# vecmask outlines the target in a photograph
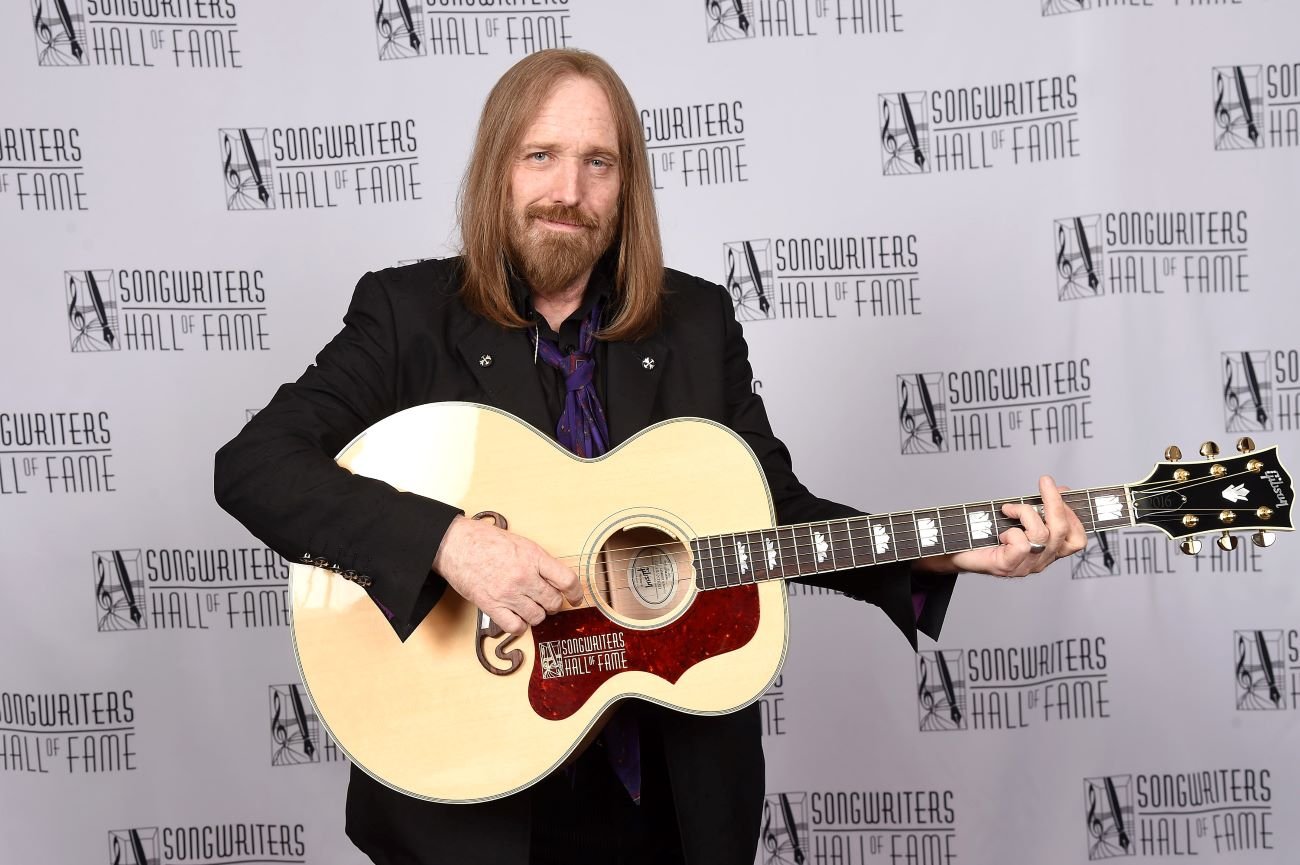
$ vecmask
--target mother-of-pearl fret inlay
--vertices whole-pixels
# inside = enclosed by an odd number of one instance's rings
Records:
[[[743,574],[747,572],[749,561],[747,546],[744,542],[736,542],[736,553],[739,570],[739,573]]]
[[[773,540],[769,538],[765,540],[767,563],[769,571],[777,566],[779,559],[779,555],[775,544]]]
[[[828,556],[829,546],[824,535],[820,532],[814,532],[813,535],[816,560],[819,563],[824,562]]]
[[[922,547],[932,546],[938,544],[938,530],[934,520],[929,518],[925,518],[917,521],[917,526]]]
[[[1108,520],[1125,518],[1125,507],[1118,496],[1097,496],[1092,502],[1097,508],[1097,518],[1103,523]]]
[[[976,511],[968,513],[968,522],[970,529],[970,535],[973,540],[983,540],[992,537],[992,521],[989,512],[985,511]]]
[[[888,552],[891,538],[886,530],[883,526],[877,524],[872,526],[873,541],[876,554],[880,555]]]
[[[1118,496],[1113,495],[1097,496],[1094,500],[1097,512],[1098,521],[1109,521],[1123,518],[1123,505]]]

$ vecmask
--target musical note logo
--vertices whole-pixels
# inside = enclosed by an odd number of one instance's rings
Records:
[[[267,132],[265,128],[224,128],[219,130],[219,138],[223,175],[226,188],[226,205],[228,210],[263,210],[274,209],[273,191],[271,174],[273,167],[267,147]]]
[[[426,55],[424,39],[424,11],[422,2],[413,4],[408,0],[376,0],[375,23],[380,60],[401,59]]]
[[[726,286],[731,297],[737,318],[742,321],[748,321],[772,319],[776,317],[776,311],[773,301],[774,284],[770,254],[771,242],[767,238],[724,243],[724,264],[726,271]]]
[[[115,275],[113,270],[64,271],[64,284],[66,292],[65,312],[69,327],[70,347],[73,352],[119,351],[119,317],[116,299]]]
[[[1242,432],[1271,430],[1273,423],[1271,415],[1272,397],[1272,382],[1268,376],[1260,376],[1257,370],[1268,369],[1270,351],[1244,351],[1240,352],[1224,352],[1221,356],[1224,379],[1222,394],[1225,411],[1225,423],[1227,432]]]
[[[92,564],[98,613],[98,632],[147,629],[144,599],[145,588],[141,570],[141,551],[137,549],[96,551],[92,553]]]
[[[1103,253],[1101,238],[1099,213],[1085,216],[1054,220],[1058,300],[1065,301],[1101,296],[1100,287],[1103,271],[1102,265]]]
[[[1042,0],[1041,14],[1044,17],[1081,11],[1090,8],[1092,0]]]
[[[1085,579],[1118,575],[1117,561],[1112,547],[1118,542],[1118,533],[1114,530],[1096,532],[1087,538],[1083,549],[1073,557],[1071,564],[1071,579]]]
[[[33,24],[38,46],[38,64],[42,66],[66,66],[89,65],[90,61],[84,50],[86,36],[84,15],[80,0],[58,0],[33,0]]]
[[[899,405],[898,409],[902,454],[916,454],[946,452],[948,448],[946,437],[946,409],[942,402],[933,395],[941,393],[941,372],[897,376]]]
[[[159,865],[160,860],[159,849],[159,830],[155,827],[112,830],[109,833],[109,852],[111,865]]]
[[[918,679],[917,694],[919,710],[919,729],[923,732],[960,730],[967,729],[965,714],[965,682],[961,650],[923,651],[918,654]]]
[[[756,34],[751,22],[753,0],[705,0],[705,6],[707,25],[707,41],[711,43],[753,38]]]
[[[1264,113],[1263,99],[1260,81],[1262,66],[1244,66],[1216,67],[1213,71],[1213,113],[1215,128],[1215,150],[1261,149],[1264,145],[1262,133]]]
[[[1287,709],[1280,686],[1284,677],[1283,652],[1283,632],[1279,630],[1235,631],[1235,676],[1237,687],[1236,709],[1250,711]]]
[[[805,865],[808,859],[809,833],[806,811],[806,793],[781,793],[766,796],[764,802],[760,837],[764,865]]]
[[[1089,861],[1136,855],[1136,848],[1132,841],[1131,832],[1134,819],[1131,776],[1125,775],[1085,779],[1086,822],[1089,839]]]
[[[928,98],[925,92],[881,93],[879,97],[881,130],[882,162],[883,172],[886,176],[929,173],[929,153]]]
[[[272,766],[296,765],[319,762],[319,721],[301,694],[301,685],[295,684],[270,687],[271,707],[270,729],[273,745]]]

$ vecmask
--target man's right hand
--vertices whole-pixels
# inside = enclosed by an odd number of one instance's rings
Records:
[[[497,527],[488,521],[456,516],[446,532],[433,562],[433,570],[442,577],[463,597],[511,634],[522,634],[528,626],[539,624],[547,614],[559,611],[566,600],[573,606],[580,605],[584,591],[574,571],[525,538]]]

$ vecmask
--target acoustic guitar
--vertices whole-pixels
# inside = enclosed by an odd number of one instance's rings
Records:
[[[319,719],[353,762],[384,783],[408,795],[443,802],[482,802],[523,790],[563,764],[592,737],[617,700],[636,697],[700,715],[737,711],[762,695],[779,672],[787,648],[786,580],[999,544],[998,534],[1017,523],[1000,514],[1004,501],[1042,503],[1028,497],[777,526],[765,478],[755,455],[737,434],[714,422],[679,418],[647,428],[599,459],[579,459],[519,419],[496,409],[468,403],[436,403],[412,408],[382,420],[352,441],[337,458],[340,466],[455,506],[530,538],[576,570],[586,592],[579,607],[566,607],[520,637],[509,635],[450,588],[405,643],[396,637],[385,616],[361,587],[327,570],[300,563],[291,570],[294,645],[303,680]],[[1225,550],[1239,542],[1228,530],[1254,530],[1252,543],[1268,547],[1278,530],[1291,531],[1292,485],[1273,448],[1258,450],[1243,438],[1237,455],[1221,458],[1211,442],[1202,447],[1203,461],[1183,462],[1175,447],[1138,483],[1071,491],[1064,498],[1090,533],[1139,524],[1158,528],[1195,554],[1201,534],[1214,533]]]

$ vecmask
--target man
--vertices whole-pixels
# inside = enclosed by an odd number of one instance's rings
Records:
[[[462,257],[368,274],[360,281],[341,330],[298,382],[286,386],[217,457],[217,500],[286,558],[321,559],[370,578],[369,591],[404,640],[449,586],[514,634],[582,596],[576,574],[534,543],[454,508],[342,470],[330,458],[355,435],[388,414],[428,401],[461,400],[492,404],[531,423],[580,456],[598,456],[652,422],[693,415],[724,423],[744,438],[761,462],[781,524],[846,516],[856,511],[812,496],[794,477],[785,447],[773,436],[760,399],[752,393],[745,345],[725,290],[663,267],[648,165],[633,101],[612,69],[596,56],[575,51],[545,51],[522,60],[497,83],[484,108],[461,196]],[[353,767],[347,807],[348,836],[377,863],[669,862],[749,863],[755,855],[763,793],[763,768],[757,707],[718,717],[699,717],[627,700],[605,731],[574,765],[519,794],[477,805],[438,805],[405,797]],[[1028,506],[1007,505],[1004,511],[1024,528],[1004,533],[1001,546],[890,566],[819,581],[880,606],[913,642],[917,627],[936,635],[958,570],[1020,577],[1082,548],[1084,531],[1050,479],[1041,480],[1045,519]]]

